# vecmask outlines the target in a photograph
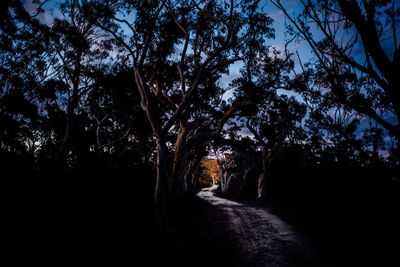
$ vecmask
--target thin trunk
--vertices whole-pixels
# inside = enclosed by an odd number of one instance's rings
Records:
[[[231,182],[233,177],[235,177],[235,173],[234,175],[233,173],[228,176],[228,175],[226,172],[227,179],[225,187],[225,192],[227,192],[229,188],[229,186]]]
[[[55,164],[57,168],[62,166],[64,163],[72,145],[72,141],[73,135],[72,130],[73,132],[73,109],[74,111],[73,103],[72,103],[68,105],[67,110],[66,126],[63,141],[59,150],[56,154],[55,159]]]
[[[186,172],[185,171],[184,182],[184,188],[185,192],[189,192],[189,180],[190,178],[191,188],[195,187],[194,186],[194,176],[193,174],[198,165],[200,161],[201,160],[195,159],[190,162]]]
[[[191,171],[190,177],[189,175],[187,178],[191,177],[191,182],[192,188],[196,188],[198,179],[197,181],[195,174],[194,176],[194,172],[198,166],[201,160],[196,158],[195,163]]]
[[[265,186],[264,188],[265,178],[264,180],[265,176],[265,172],[263,171],[259,176],[258,181],[257,194],[257,198],[260,198],[261,199],[265,197],[264,190]]]
[[[257,198],[261,198],[259,199],[265,198],[266,194],[265,193],[265,185],[267,181],[267,176],[269,161],[272,154],[272,152],[271,150],[268,154],[267,152],[267,148],[264,148],[263,153],[262,172],[259,177],[258,180],[257,194]]]
[[[81,69],[81,62],[80,62],[82,54],[81,50],[78,47],[75,63],[75,67],[73,77],[71,77],[72,85],[72,95],[69,100],[67,107],[67,119],[65,133],[63,142],[59,151],[56,155],[55,160],[56,167],[60,166],[64,163],[72,145],[73,131],[74,123],[73,119],[74,111],[78,104],[79,98],[78,94],[79,92],[79,88]]]
[[[184,188],[183,189],[185,193],[188,193],[189,192],[189,188],[186,175],[185,174],[184,181],[184,186],[183,184]]]
[[[217,184],[217,180],[216,182],[217,178],[215,175],[211,175],[212,181],[213,181],[212,184],[213,185]]]
[[[223,167],[219,159],[217,157],[217,163],[219,167],[220,173],[220,178],[221,190],[224,194],[225,190],[225,185],[224,176],[225,172]]]
[[[181,124],[181,128],[176,141],[174,157],[171,176],[169,180],[169,192],[168,194],[170,199],[175,199],[179,197],[185,190],[184,178],[188,154],[186,151],[186,143],[187,131],[185,127]]]
[[[249,167],[251,168],[246,169],[245,173],[244,174],[242,182],[240,188],[239,192],[242,193],[243,191],[243,189],[248,179],[247,178],[247,177],[252,169],[253,169],[253,166]]]
[[[55,159],[55,164],[57,168],[62,166],[64,163],[69,151],[71,146],[72,138],[69,128],[68,124],[67,122],[66,130],[64,136],[63,141],[59,150],[56,154]]]
[[[228,173],[229,172],[225,169],[223,176],[223,185],[222,192],[225,193],[227,192],[229,180]]]
[[[166,234],[168,230],[168,223],[166,203],[167,199],[168,177],[168,166],[167,161],[168,151],[165,142],[162,140],[157,140],[157,175],[155,193],[154,197],[157,223],[159,232],[163,234]]]
[[[279,142],[272,150],[268,151],[266,147],[264,148],[263,155],[262,172],[259,177],[258,182],[258,192],[257,190],[258,195],[257,197],[262,199],[266,197],[266,185],[268,182],[268,178],[271,165],[271,163],[276,156],[280,153],[281,148],[281,144]]]
[[[134,69],[135,75],[135,79],[137,87],[141,96],[141,106],[146,115],[157,141],[157,175],[155,193],[154,197],[156,218],[158,229],[161,235],[166,235],[168,232],[167,204],[168,186],[168,176],[169,172],[168,163],[168,150],[165,138],[166,133],[162,130],[161,123],[155,113],[156,107],[149,106],[153,104],[151,97],[149,100],[147,93],[147,88],[143,81],[141,71],[137,68]]]

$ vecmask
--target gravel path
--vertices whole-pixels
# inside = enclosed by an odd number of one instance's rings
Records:
[[[254,266],[332,266],[324,261],[320,255],[319,251],[313,246],[309,240],[297,232],[290,226],[264,208],[263,209],[243,204],[218,197],[213,194],[216,186],[204,189],[198,193],[198,196],[216,207],[223,213],[226,218],[225,224],[230,235],[231,240],[235,243],[243,257]]]

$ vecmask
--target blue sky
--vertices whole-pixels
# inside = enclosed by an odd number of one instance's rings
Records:
[[[265,0],[261,5],[261,10],[270,16],[274,21],[272,26],[275,30],[275,39],[267,40],[267,44],[273,46],[277,49],[283,51],[287,38],[286,33],[286,25],[290,23],[282,11],[276,7],[269,1]],[[42,7],[46,12],[38,15],[39,20],[48,25],[52,24],[54,17],[58,17],[62,16],[56,7],[57,0],[51,0]],[[297,51],[303,63],[309,61],[313,55],[311,49],[305,41],[300,42],[293,42],[288,48],[290,53],[294,53]],[[225,75],[219,80],[222,87],[227,87],[232,80],[240,76],[239,71],[242,65],[242,62],[237,62],[230,67],[229,75]],[[292,17],[296,17],[301,12],[302,8],[300,1],[296,0],[286,0],[281,2]],[[392,57],[394,49],[393,39],[387,39],[381,43],[389,57]],[[32,14],[36,12],[37,5],[33,4],[31,0],[26,0],[24,1],[26,9]],[[359,132],[369,126],[370,121],[367,117],[361,121]],[[359,60],[364,60],[364,53],[361,48],[354,51]],[[292,58],[295,63],[295,69],[300,72],[300,65],[296,55]],[[279,92],[282,93],[295,96],[301,102],[301,97],[293,92]],[[224,96],[224,99],[228,99],[231,95],[232,91],[228,91]],[[394,1],[398,8],[400,5],[400,1]],[[389,139],[386,137],[387,145],[390,145]],[[314,36],[319,37],[317,33],[314,32]]]
[[[275,38],[266,40],[267,44],[274,47],[278,50],[283,52],[286,42],[288,38],[286,34],[286,26],[289,22],[283,12],[275,6],[269,1],[265,0],[260,6],[260,10],[266,13],[270,17],[274,20],[272,27],[274,28],[275,32]],[[308,61],[312,56],[312,52],[308,45],[304,42],[293,42],[288,48],[290,53],[294,53],[297,51],[303,63]],[[222,85],[227,85],[235,78],[240,76],[239,70],[242,65],[241,61],[231,66],[229,75],[225,75],[221,80]],[[290,14],[296,15],[301,12],[301,5],[298,0],[289,0],[283,1]],[[293,56],[292,59],[295,63],[295,69],[300,72],[300,68],[299,63],[297,56]],[[283,92],[281,89],[280,92],[289,95],[293,95],[301,101],[299,95],[293,92],[289,91]],[[231,92],[228,92],[224,97],[224,99],[228,99],[231,95]]]

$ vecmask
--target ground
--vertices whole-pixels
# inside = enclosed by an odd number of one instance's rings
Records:
[[[232,243],[237,245],[237,249],[246,262],[251,266],[333,266],[311,242],[306,237],[295,231],[292,227],[264,208],[254,207],[218,197],[213,193],[216,187],[202,189],[197,196],[215,206],[226,218],[223,223],[230,235]]]
[[[161,237],[156,232],[151,186],[143,187],[149,189],[138,191],[133,195],[129,186],[115,186],[115,192],[108,185],[107,190],[91,190],[83,188],[78,192],[77,188],[64,186],[43,195],[42,211],[39,230],[41,247],[40,257],[43,266],[64,263],[110,263],[117,266],[143,266],[143,261],[148,266],[216,266],[220,267],[259,266],[362,266],[376,266],[400,266],[392,263],[398,261],[398,249],[391,241],[398,241],[396,231],[397,221],[382,215],[387,213],[371,206],[368,220],[357,220],[360,209],[351,209],[352,213],[344,213],[332,212],[332,218],[338,218],[326,227],[317,228],[318,238],[306,231],[287,216],[283,216],[273,207],[257,205],[229,200],[214,194],[215,187],[202,189],[196,196],[189,194],[170,208],[169,214],[171,233],[166,237]],[[326,243],[335,250],[334,254],[327,248]],[[121,188],[126,188],[126,192],[121,192]]]

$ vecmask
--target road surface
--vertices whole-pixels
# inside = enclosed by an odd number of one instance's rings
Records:
[[[213,193],[217,186],[209,187],[204,189],[198,193],[198,196],[213,205],[224,214],[226,221],[224,222],[231,239],[238,248],[243,257],[254,266],[266,266],[270,267],[279,266],[334,266],[325,261],[318,250],[313,246],[309,240],[297,232],[289,225],[263,208],[254,207],[225,199],[215,196]]]

